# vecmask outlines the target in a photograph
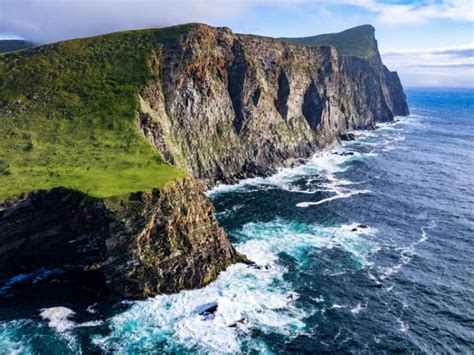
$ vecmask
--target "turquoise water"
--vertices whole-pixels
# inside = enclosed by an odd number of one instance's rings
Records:
[[[358,140],[315,156],[304,166],[283,170],[271,177],[246,180],[235,186],[221,186],[208,193],[217,208],[217,216],[238,250],[256,262],[258,266],[233,265],[207,288],[153,298],[145,301],[110,304],[85,298],[80,302],[70,302],[67,296],[56,300],[53,285],[59,274],[53,270],[40,270],[34,275],[24,275],[0,287],[3,296],[0,312],[0,353],[91,353],[232,352],[284,353],[289,352],[350,352],[471,353],[474,348],[474,245],[473,182],[474,152],[474,90],[408,89],[407,93],[412,115],[372,131],[360,131]],[[30,282],[33,292],[50,293],[51,300],[45,303],[21,303],[12,290],[15,282]],[[213,317],[204,317],[196,312],[196,307],[215,301],[219,306]],[[42,285],[36,292],[35,283]]]

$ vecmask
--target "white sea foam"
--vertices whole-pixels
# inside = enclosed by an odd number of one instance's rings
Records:
[[[24,339],[24,337],[20,337],[18,336],[22,328],[28,325],[31,321],[23,320],[11,320],[13,321],[0,322],[0,354],[25,355],[34,354],[28,339]]]
[[[215,282],[203,289],[182,292],[174,295],[161,296],[134,304],[129,310],[113,318],[110,324],[113,333],[107,337],[97,338],[93,341],[107,351],[141,350],[146,352],[154,349],[157,343],[164,342],[167,351],[177,351],[180,346],[200,352],[224,352],[235,353],[241,350],[242,342],[252,343],[250,348],[257,349],[263,345],[252,341],[248,330],[255,327],[265,332],[274,332],[289,336],[305,328],[302,320],[306,315],[305,311],[296,309],[290,286],[281,280],[282,268],[276,265],[267,270],[260,270],[240,264],[229,267]],[[216,300],[218,307],[213,319],[207,319],[193,312],[199,306]],[[273,285],[276,279],[280,280],[278,287]]]
[[[286,191],[310,194],[322,191],[327,191],[328,186],[324,186],[315,188],[304,188],[295,185],[295,181],[308,178],[315,175],[320,175],[328,179],[331,183],[352,184],[352,182],[338,180],[334,174],[346,171],[349,167],[349,161],[361,160],[370,155],[369,153],[363,154],[349,150],[343,147],[339,147],[320,153],[316,154],[304,164],[291,168],[282,168],[274,175],[267,177],[258,177],[243,180],[236,184],[232,185],[221,184],[208,191],[207,194],[210,198],[215,195],[234,191],[251,192],[257,190],[273,189],[278,188]]]
[[[405,333],[409,330],[409,326],[400,319],[402,318],[398,318],[397,321],[399,325],[399,330],[404,333]]]
[[[206,193],[211,197],[218,194],[234,191],[251,192],[258,190],[273,189],[278,188],[286,191],[309,194],[320,192],[330,192],[336,194],[320,201],[312,202],[300,202],[297,207],[307,207],[313,205],[317,205],[338,199],[350,197],[357,194],[367,193],[367,190],[354,190],[348,186],[357,183],[341,179],[338,175],[346,171],[350,166],[351,162],[377,156],[379,152],[389,151],[397,148],[396,143],[405,139],[403,132],[403,125],[410,121],[404,118],[398,118],[395,122],[379,124],[379,129],[373,131],[361,130],[352,131],[359,137],[356,141],[343,142],[342,146],[323,152],[317,153],[303,165],[292,168],[282,168],[275,174],[269,177],[261,177],[246,179],[234,185],[218,185]],[[328,183],[323,183],[316,187],[310,185],[308,180],[304,187],[294,182],[314,176],[318,175],[328,180]],[[353,149],[364,145],[372,147],[371,151],[363,153]]]
[[[325,301],[324,297],[322,296],[318,296],[320,297],[310,297],[311,300],[317,303],[321,303]]]
[[[353,308],[349,311],[353,314],[356,315],[360,313],[364,308],[364,306],[363,308],[360,302],[356,305],[357,306]]]
[[[303,202],[296,204],[296,207],[305,208],[311,206],[324,204],[324,203],[339,199],[347,198],[352,196],[354,195],[368,193],[371,191],[366,189],[364,190],[351,190],[347,192],[335,191],[336,195],[327,198],[314,202]]]
[[[55,329],[57,332],[62,333],[74,328],[75,323],[68,318],[72,317],[75,313],[75,312],[68,308],[60,306],[54,307],[42,309],[40,315],[43,319],[47,320],[50,327]]]

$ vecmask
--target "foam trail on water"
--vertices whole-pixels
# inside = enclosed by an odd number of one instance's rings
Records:
[[[346,198],[350,197],[354,195],[368,193],[371,191],[369,190],[352,190],[347,192],[335,191],[336,195],[327,198],[314,202],[303,202],[296,204],[297,207],[304,208],[315,205],[320,205],[324,203],[339,199]]]
[[[400,256],[399,261],[396,265],[389,267],[379,267],[380,274],[379,278],[383,281],[394,274],[398,273],[401,269],[403,267],[410,263],[414,255],[415,255],[417,246],[422,243],[428,240],[428,237],[425,229],[432,228],[431,226],[427,227],[421,227],[421,234],[420,238],[408,246],[406,247],[397,248],[400,252]]]

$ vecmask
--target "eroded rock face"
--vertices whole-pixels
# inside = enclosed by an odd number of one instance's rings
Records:
[[[405,115],[409,112],[398,76],[384,67],[379,55],[369,59],[340,56],[334,47],[315,47],[287,43],[269,38],[234,34],[228,29],[197,25],[186,34],[159,47],[149,64],[155,78],[141,93],[141,126],[145,133],[170,163],[176,164],[190,172],[208,187],[219,181],[230,183],[242,178],[273,173],[277,167],[292,165],[297,159],[308,157],[321,149],[337,143],[340,135],[352,129],[373,127],[377,121],[391,121],[395,115]]]
[[[77,271],[101,273],[112,296],[140,298],[160,293],[176,292],[182,289],[201,287],[214,279],[220,271],[232,263],[243,259],[230,244],[225,233],[213,216],[214,209],[196,181],[190,177],[184,180],[149,193],[138,193],[125,197],[106,199],[94,199],[75,191],[60,189],[30,194],[20,199],[0,204],[0,278],[5,279],[20,273],[27,273],[40,268],[53,269],[58,268]]]

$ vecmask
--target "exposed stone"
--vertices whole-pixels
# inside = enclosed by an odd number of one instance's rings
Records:
[[[291,166],[300,159],[305,159],[322,149],[337,144],[340,138],[354,139],[351,129],[371,128],[379,121],[391,121],[395,115],[406,115],[408,111],[404,93],[396,73],[388,71],[383,65],[379,55],[369,59],[341,56],[334,47],[293,44],[269,38],[234,34],[228,30],[197,25],[187,33],[165,44],[150,66],[155,78],[141,93],[141,125],[144,132],[169,161],[188,171],[208,188],[218,182],[233,183],[242,178],[272,174],[280,167]]]
[[[354,133],[348,132],[349,133],[344,133],[340,135],[341,140],[344,141],[352,141],[356,139],[356,137]]]

